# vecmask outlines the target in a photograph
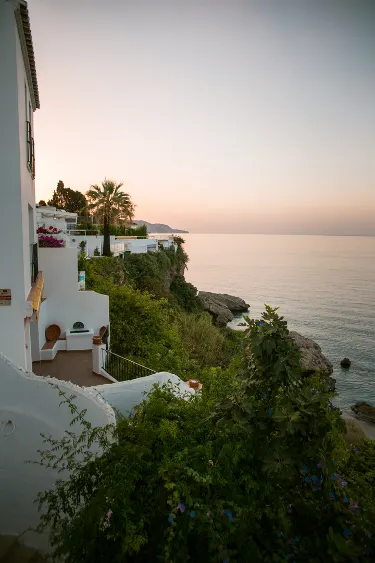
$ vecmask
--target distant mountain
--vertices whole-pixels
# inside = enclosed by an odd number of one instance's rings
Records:
[[[134,223],[140,226],[146,225],[148,233],[188,233],[188,231],[179,229],[174,229],[169,226],[165,224],[153,224],[143,220],[135,220]]]

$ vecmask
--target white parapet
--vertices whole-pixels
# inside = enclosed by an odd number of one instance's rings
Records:
[[[116,423],[113,409],[97,394],[90,393],[90,390],[76,386],[69,382],[37,376],[26,372],[14,365],[0,353],[0,450],[1,454],[0,489],[1,508],[0,515],[0,535],[19,535],[31,527],[35,528],[39,521],[37,506],[34,501],[38,493],[53,487],[57,478],[63,478],[67,476],[31,463],[39,460],[38,449],[44,449],[42,434],[59,440],[68,429],[78,433],[82,431],[79,426],[70,426],[72,415],[67,404],[61,404],[64,398],[59,395],[59,389],[69,396],[74,395],[74,403],[79,410],[88,409],[85,418],[95,427]],[[49,548],[46,537],[27,533],[25,538],[25,542],[40,549]]]

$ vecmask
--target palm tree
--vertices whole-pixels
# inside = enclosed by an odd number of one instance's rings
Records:
[[[100,186],[96,185],[92,185],[90,190],[87,191],[86,196],[88,200],[88,209],[101,217],[104,229],[103,252],[103,256],[110,256],[110,225],[112,220],[117,216],[122,218],[131,220],[134,215],[134,205],[129,194],[125,193],[121,191],[122,183],[118,184],[114,181],[105,179]]]

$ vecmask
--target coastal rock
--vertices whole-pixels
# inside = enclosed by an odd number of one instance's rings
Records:
[[[351,366],[351,362],[349,358],[344,358],[341,362],[341,367],[345,368],[349,368]]]
[[[370,405],[366,402],[362,401],[357,403],[350,408],[354,413],[356,418],[364,421],[370,423],[375,423],[375,406]]]
[[[290,336],[299,349],[301,356],[301,368],[305,375],[314,375],[319,373],[327,377],[331,375],[333,371],[333,365],[323,354],[319,345],[312,340],[303,336],[295,331],[290,331]]]
[[[249,306],[243,299],[226,294],[219,294],[210,292],[200,291],[198,297],[202,305],[203,309],[210,313],[213,317],[216,325],[219,327],[225,327],[228,323],[234,319],[233,312],[243,312],[248,310]]]

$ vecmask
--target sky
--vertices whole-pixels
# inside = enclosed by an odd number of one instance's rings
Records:
[[[136,218],[161,223],[199,233],[375,234],[375,1],[369,0],[105,0],[28,0],[41,104],[35,115],[37,199],[48,199],[61,178],[67,187],[84,192],[107,177],[122,183],[136,204]]]

